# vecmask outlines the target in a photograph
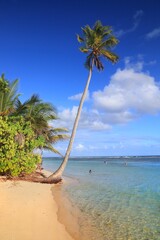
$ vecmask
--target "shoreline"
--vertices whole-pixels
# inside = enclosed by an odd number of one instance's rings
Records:
[[[69,178],[65,176],[64,179],[63,183],[57,185],[52,188],[52,193],[54,196],[55,201],[58,207],[57,216],[58,221],[65,226],[66,229],[68,233],[72,236],[74,240],[81,240],[81,233],[80,215],[80,210],[74,205],[73,207],[73,204],[71,200],[64,192],[63,187],[66,187],[63,185],[70,184],[75,180]]]
[[[81,209],[77,206],[76,202],[73,201],[65,190],[66,187],[68,186],[72,188],[75,184],[78,188],[79,182],[76,178],[73,178],[68,176],[64,176],[63,181],[64,179],[63,184],[59,184],[55,185],[53,189],[52,189],[56,203],[57,203],[58,209],[57,215],[58,221],[64,225],[67,231],[74,240],[80,240],[93,239],[92,236],[94,230],[91,223],[90,218],[86,218],[86,217]]]
[[[54,192],[55,184],[46,184],[36,183],[24,181],[8,181],[0,181],[0,194],[1,198],[0,203],[0,239],[7,240],[45,240],[75,240],[69,234],[63,224],[59,222],[57,214],[59,210],[58,209],[59,207],[55,201]],[[45,175],[48,171],[44,171]],[[63,198],[61,201],[63,202]]]

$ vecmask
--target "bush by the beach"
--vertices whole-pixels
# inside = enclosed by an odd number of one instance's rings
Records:
[[[25,122],[23,118],[21,117],[0,117],[0,170],[0,174],[14,176],[19,176],[23,174],[28,174],[34,172],[37,166],[37,164],[41,162],[41,158],[40,155],[34,153],[34,150],[44,144],[44,140],[43,137],[36,138],[32,129],[29,122]]]

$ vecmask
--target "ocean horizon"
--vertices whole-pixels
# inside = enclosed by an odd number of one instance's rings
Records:
[[[143,159],[147,160],[152,159],[158,159],[158,160],[160,159],[160,155],[127,155],[113,156],[109,156],[105,155],[103,156],[71,156],[70,155],[69,160],[73,160],[77,161],[80,160],[84,161],[89,159],[94,160],[94,159],[99,160],[110,159],[108,160],[117,159],[134,159],[136,160]],[[44,161],[46,159],[61,160],[64,158],[60,156],[55,157],[51,157],[49,156],[47,157],[43,157]]]
[[[70,204],[66,212],[66,213],[70,214],[79,227],[78,229],[81,240],[87,240],[85,239],[95,240],[99,239],[104,240],[160,240],[160,156],[118,156],[114,157],[110,156],[100,157],[71,157],[64,173],[64,175],[73,180],[66,184],[61,184],[60,189],[61,195],[64,201],[69,200]],[[44,168],[50,171],[55,171],[60,164],[60,158],[43,158],[43,164]],[[74,232],[66,221],[64,223],[73,236]]]

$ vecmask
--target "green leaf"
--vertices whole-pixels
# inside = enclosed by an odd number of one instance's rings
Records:
[[[79,48],[81,52],[86,53],[90,52],[89,51],[87,48],[81,47]]]
[[[80,43],[85,41],[83,40],[85,39],[81,38],[77,33],[77,39],[79,43],[80,41]]]

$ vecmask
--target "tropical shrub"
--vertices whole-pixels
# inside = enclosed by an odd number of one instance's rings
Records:
[[[6,79],[4,73],[0,77],[0,112],[1,120],[7,121],[7,125],[12,125],[10,133],[6,126],[3,130],[3,135],[1,135],[2,130],[2,126],[0,122],[0,174],[8,174],[13,176],[17,176],[24,173],[30,173],[35,166],[34,159],[37,159],[37,156],[33,154],[33,149],[38,148],[41,152],[41,156],[42,158],[43,149],[51,151],[62,156],[61,153],[53,146],[59,141],[64,140],[69,138],[69,136],[63,133],[67,132],[67,129],[63,128],[55,128],[51,125],[51,121],[54,121],[58,119],[56,109],[51,103],[45,102],[37,95],[33,94],[29,99],[22,103],[19,98],[20,95],[17,90],[18,88],[18,79],[11,82]],[[25,137],[23,131],[27,131],[25,130],[32,131],[32,137],[26,135]],[[22,119],[18,126],[18,123],[20,115],[24,119],[22,125]],[[41,168],[42,160],[38,167]],[[33,161],[28,160],[33,158]],[[24,121],[29,123],[24,123]],[[7,139],[8,135],[9,136],[8,140]],[[8,117],[10,118],[3,118]]]
[[[43,136],[36,138],[34,133],[30,125],[30,122],[25,122],[23,117],[0,117],[0,174],[3,175],[18,176],[31,173],[35,171],[37,164],[41,162],[41,156],[34,153],[35,148],[43,147],[44,141]]]

